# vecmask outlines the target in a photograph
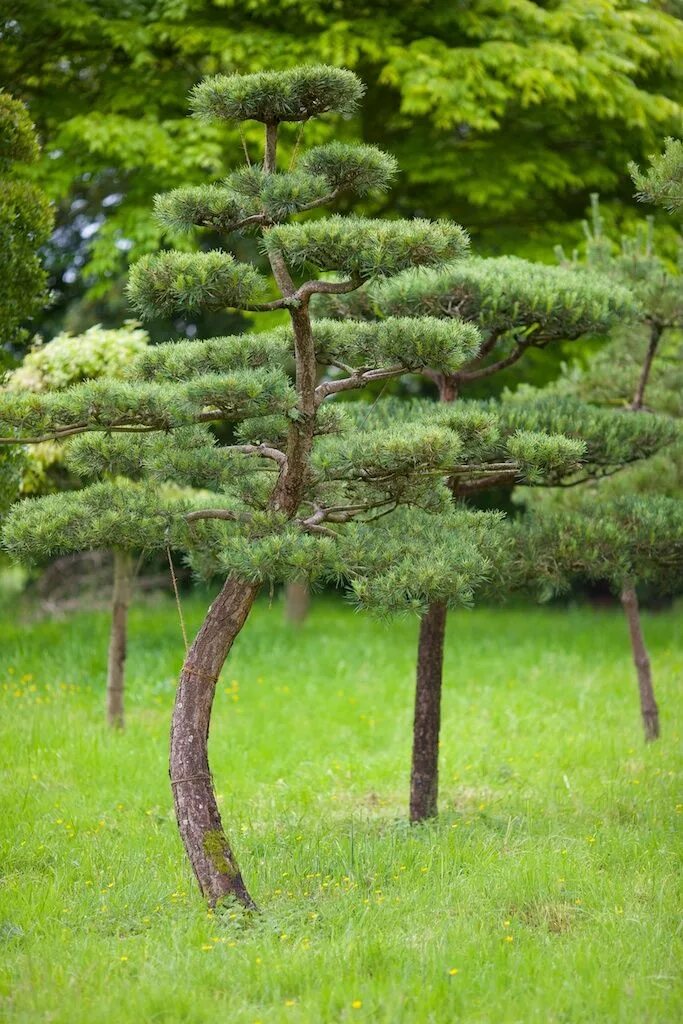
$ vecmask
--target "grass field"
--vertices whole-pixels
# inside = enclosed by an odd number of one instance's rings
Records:
[[[231,656],[219,688],[210,748],[222,809],[249,887],[264,911],[255,921],[233,911],[211,916],[199,900],[177,836],[166,770],[168,718],[183,646],[172,603],[135,608],[132,618],[127,731],[115,736],[104,725],[102,680],[107,618],[99,612],[21,628],[5,623],[1,631],[0,705],[1,757],[0,1018],[4,1021],[67,1024],[215,1024],[327,1024],[333,1022],[531,1024],[594,1022],[671,1024],[682,1019],[679,892],[682,634],[675,610],[645,617],[662,711],[663,740],[644,748],[623,620],[617,611],[511,609],[454,613],[449,625],[442,753],[442,815],[437,825],[410,829],[406,820],[415,621],[381,624],[325,599],[300,633],[284,627],[279,605],[259,604]],[[202,600],[186,602],[190,627],[201,621]]]

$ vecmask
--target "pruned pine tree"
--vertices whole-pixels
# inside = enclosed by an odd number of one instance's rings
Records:
[[[622,318],[633,315],[633,304],[626,290],[596,275],[589,277],[567,268],[534,264],[512,257],[470,260],[457,265],[404,274],[377,284],[352,297],[325,297],[325,306],[337,316],[360,315],[369,319],[404,315],[463,318],[480,329],[481,343],[474,355],[455,372],[445,373],[432,365],[425,373],[435,382],[441,400],[454,415],[481,408],[461,398],[467,387],[518,362],[527,350],[592,334],[603,334]],[[633,459],[648,456],[671,438],[670,424],[643,414],[630,422],[574,401],[547,401],[535,397],[521,402],[512,400],[483,406],[496,419],[504,436],[565,437],[583,445],[580,467],[554,467],[551,459],[524,476],[498,452],[491,457],[485,471],[468,475],[451,474],[448,483],[453,499],[459,503],[492,488],[511,488],[523,480],[536,486],[575,485],[599,475],[610,474]],[[439,598],[423,611],[418,645],[410,802],[410,819],[417,823],[438,813],[438,759],[444,642],[449,599],[447,582]],[[495,588],[500,596],[518,582],[520,576],[512,563],[501,561]]]
[[[683,351],[679,333],[683,325],[683,275],[674,272],[656,254],[650,222],[618,247],[605,235],[597,197],[592,198],[592,225],[586,227],[587,247],[584,266],[589,274],[597,269],[618,285],[628,287],[638,300],[637,314],[630,324],[616,328],[610,340],[585,368],[570,367],[552,389],[556,395],[570,395],[594,404],[628,413],[646,408],[670,418],[671,442],[653,457],[612,478],[595,480],[585,495],[566,492],[524,495],[523,500],[536,511],[527,524],[531,535],[538,532],[541,546],[548,541],[549,531],[557,530],[557,548],[545,554],[562,569],[548,575],[549,586],[575,579],[607,581],[616,591],[626,616],[638,683],[643,729],[647,742],[660,736],[660,724],[651,666],[640,621],[638,588],[646,587],[649,592],[667,594],[680,585],[679,536],[683,486],[683,440],[679,426],[683,417]],[[590,522],[589,501],[599,509],[599,523]],[[595,545],[600,556],[591,564],[587,554]],[[612,541],[612,565],[604,556]],[[532,561],[538,545],[531,542]],[[583,543],[584,555],[576,557]],[[542,521],[547,514],[549,526]]]
[[[120,378],[132,360],[144,351],[148,342],[147,335],[132,322],[119,329],[105,329],[96,324],[81,335],[60,334],[46,344],[38,342],[29,352],[20,366],[9,374],[5,386],[9,391],[58,392],[81,381],[101,377]],[[139,554],[126,547],[114,547],[111,551],[113,566],[111,608],[112,612],[107,667],[106,696],[106,713],[109,726],[122,729],[124,723],[124,701],[128,611],[131,600],[135,562]],[[19,488],[22,496],[44,495],[57,491],[74,490],[82,479],[89,480],[92,474],[84,467],[73,464],[63,442],[47,441],[26,449]],[[39,531],[33,538],[24,531],[24,540],[7,540],[17,555],[38,563],[51,559],[61,551],[59,536],[55,532],[44,538]],[[78,503],[80,497],[69,499]]]
[[[198,118],[260,121],[264,126],[263,159],[231,174],[221,183],[177,190],[157,200],[158,215],[174,232],[200,226],[227,234],[255,231],[272,273],[272,291],[257,268],[222,250],[194,252],[167,251],[145,257],[134,266],[129,283],[131,299],[143,316],[170,316],[181,310],[287,311],[289,327],[260,335],[158,346],[135,363],[128,380],[90,380],[60,393],[0,395],[0,430],[4,443],[29,443],[82,436],[74,456],[113,476],[74,495],[57,495],[19,504],[5,533],[14,546],[33,533],[67,549],[108,545],[141,548],[170,545],[190,548],[195,565],[219,562],[227,576],[186,656],[178,686],[171,733],[170,772],[179,829],[201,890],[211,905],[228,896],[253,906],[221,821],[209,769],[207,743],[213,698],[219,673],[265,578],[354,577],[359,590],[371,564],[390,573],[397,567],[373,543],[374,517],[395,509],[422,530],[436,530],[441,519],[430,515],[433,478],[451,474],[465,449],[457,433],[434,426],[383,430],[366,439],[344,422],[330,398],[428,365],[452,374],[481,347],[478,329],[457,319],[396,317],[379,324],[311,324],[310,301],[314,294],[351,292],[373,278],[392,276],[411,267],[444,265],[467,254],[467,234],[454,223],[417,220],[374,221],[354,216],[317,217],[285,223],[290,216],[323,207],[344,193],[360,195],[388,187],[395,172],[394,160],[372,147],[332,143],[302,152],[295,167],[277,169],[278,138],[287,122],[302,123],[326,113],[350,114],[364,91],[354,73],[317,65],[279,73],[221,76],[205,80],[193,91],[192,106]],[[478,518],[467,532],[462,515],[452,535],[459,544],[463,589],[477,559]],[[158,479],[205,489],[190,509],[182,497],[164,497]],[[575,465],[578,445],[559,438],[554,458]],[[233,424],[229,443],[218,443],[206,428],[210,424]],[[341,378],[318,381],[318,364],[342,367]],[[403,564],[404,605],[412,600],[408,553]],[[329,271],[343,276],[333,283],[318,276]],[[140,482],[129,478],[138,466]]]
[[[657,495],[625,495],[596,502],[595,496],[564,506],[557,504],[532,513],[516,525],[517,542],[516,551],[522,562],[531,568],[531,578],[551,592],[560,592],[578,580],[608,582],[621,600],[626,618],[638,682],[641,716],[646,741],[652,741],[660,736],[659,711],[652,682],[651,666],[641,624],[637,594],[637,587],[650,585],[660,594],[676,593],[680,588],[683,571],[683,503],[679,499]]]
[[[628,166],[633,181],[636,186],[638,198],[660,206],[672,213],[679,211],[683,205],[683,140],[669,137],[665,141],[664,152],[650,156],[650,166],[643,172],[634,161]]]

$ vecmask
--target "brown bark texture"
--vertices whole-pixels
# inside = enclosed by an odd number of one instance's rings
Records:
[[[634,587],[627,585],[622,590],[621,601],[628,623],[634,663],[637,675],[642,722],[646,742],[650,742],[660,737],[659,710],[655,699],[650,662],[642,630],[637,594]]]
[[[410,821],[417,823],[436,816],[438,812],[438,770],[443,658],[447,611],[446,604],[431,604],[421,620],[419,638],[414,717],[410,799]]]
[[[642,409],[645,391],[649,378],[652,366],[662,333],[662,328],[657,324],[653,324],[651,327],[650,337],[645,358],[641,372],[631,405],[631,410],[636,411]]]
[[[127,653],[127,633],[128,613],[131,597],[133,570],[133,561],[130,552],[117,549],[113,554],[114,566],[111,621],[106,694],[107,723],[112,727],[122,729],[124,725],[125,666]]]
[[[230,895],[251,910],[255,906],[246,888],[222,824],[213,787],[208,758],[209,725],[217,680],[226,658],[250,611],[260,586],[229,577],[209,610],[202,626],[188,652],[180,675],[172,721],[170,756],[170,775],[179,830],[202,893],[212,907]]]
[[[416,823],[438,815],[438,788],[440,713],[447,606],[440,604],[432,604],[421,620],[418,646],[410,794],[410,821]],[[436,378],[440,402],[451,402],[457,400],[457,387],[454,378],[439,373]]]

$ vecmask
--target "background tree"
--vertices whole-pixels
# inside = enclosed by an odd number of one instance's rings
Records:
[[[147,335],[131,322],[120,330],[106,330],[97,325],[78,337],[62,333],[45,345],[37,344],[26,356],[21,366],[9,374],[6,386],[10,392],[31,391],[38,393],[62,391],[79,382],[100,377],[121,378],[132,361],[145,350],[148,342]],[[106,696],[107,720],[112,727],[122,728],[124,724],[125,665],[127,652],[127,622],[137,553],[117,546],[111,552],[113,564],[112,613],[107,669]],[[62,490],[74,490],[89,474],[87,465],[75,465],[61,442],[45,441],[26,450],[19,490],[22,496],[43,495]],[[36,534],[31,551],[33,561],[53,557],[60,549],[51,542],[43,545]],[[85,503],[81,510],[83,516],[91,515],[92,509]],[[71,497],[74,514],[80,498]],[[47,505],[61,507],[58,501]]]
[[[342,137],[379,145],[398,155],[403,172],[392,195],[392,208],[402,214],[467,220],[480,251],[546,255],[553,241],[572,237],[591,190],[599,190],[620,217],[633,202],[621,170],[629,158],[643,160],[665,134],[679,131],[683,24],[658,6],[630,0],[563,0],[548,6],[527,0],[435,5],[424,0],[410,4],[294,0],[281,10],[262,0],[251,2],[247,17],[241,6],[213,0],[97,0],[25,0],[3,18],[0,79],[27,103],[47,147],[37,174],[58,204],[59,229],[50,263],[64,305],[82,296],[84,286],[94,286],[98,306],[71,313],[69,327],[78,331],[96,320],[116,326],[125,314],[121,278],[126,260],[159,247],[162,229],[150,214],[154,192],[226,174],[238,135],[235,125],[189,121],[184,117],[186,91],[202,74],[292,67],[316,54],[318,59],[355,68],[369,85],[368,104],[338,127]],[[308,145],[330,138],[325,123],[307,128]],[[244,126],[248,146],[258,145],[253,126]],[[384,210],[382,198],[372,197],[370,212]],[[54,310],[53,330],[58,329],[63,306]],[[284,138],[280,148],[287,154],[296,141]],[[226,324],[203,328],[204,333],[226,331]]]
[[[677,503],[683,494],[683,446],[678,432],[676,440],[647,462],[637,465],[614,479],[597,481],[590,496],[600,509],[600,526],[587,522],[585,496],[566,493],[524,494],[524,503],[555,516],[547,529],[534,520],[533,527],[546,542],[555,523],[560,546],[552,557],[561,565],[567,557],[566,578],[607,580],[617,591],[626,615],[638,682],[645,740],[656,739],[661,732],[649,658],[640,621],[638,587],[651,593],[675,591],[675,578],[668,570],[667,555],[659,548],[670,540],[672,565],[676,564]],[[639,305],[636,321],[614,331],[612,339],[585,367],[571,366],[552,388],[553,393],[576,395],[585,401],[630,412],[644,407],[680,420],[683,415],[683,353],[679,336],[683,323],[683,278],[655,250],[652,222],[643,223],[635,235],[623,237],[619,246],[605,233],[597,196],[593,196],[591,224],[586,226],[586,253],[581,263],[575,253],[573,262],[587,274],[598,272],[632,291]],[[613,565],[606,569],[605,557],[597,557],[594,569],[576,554],[582,543],[588,552],[594,545],[600,555],[613,542]],[[650,538],[651,564],[646,563],[648,546],[641,547],[642,537]],[[624,532],[623,552],[614,539],[620,529]],[[567,539],[573,529],[577,534],[576,546]],[[628,500],[639,494],[640,501]]]
[[[518,364],[524,354],[588,334],[602,334],[633,309],[628,293],[609,279],[581,274],[571,269],[533,264],[510,256],[496,259],[472,259],[445,269],[406,273],[349,298],[325,298],[325,305],[341,317],[351,312],[368,316],[425,315],[463,318],[481,328],[482,343],[473,357],[453,374],[426,371],[436,385],[441,402],[452,403],[467,389]],[[633,424],[570,402],[526,400],[522,402],[505,401],[497,410],[504,436],[520,430],[568,436],[587,444],[580,471],[558,473],[550,466],[532,478],[532,484],[575,484],[613,471],[634,459],[649,455],[671,438],[671,429],[647,416]],[[411,821],[417,822],[436,815],[438,807],[438,758],[444,647],[448,601],[448,585],[441,590],[445,598],[432,604],[423,614],[418,645],[410,809]],[[490,461],[491,471],[471,476],[451,476],[450,490],[455,501],[467,501],[497,489],[499,502],[520,479],[519,467],[509,464],[496,452],[482,453],[481,462]],[[497,575],[496,586],[499,596],[516,583],[513,571]]]
[[[6,93],[0,91],[0,276],[2,283],[0,295],[0,370],[11,361],[11,350],[24,343],[29,335],[23,325],[40,311],[47,302],[47,276],[41,265],[38,252],[50,236],[53,220],[48,200],[41,190],[26,180],[26,166],[39,160],[40,152],[34,127],[24,105]]]
[[[625,495],[605,501],[601,494],[598,515],[595,498],[544,510],[525,518],[519,531],[520,549],[530,568],[532,578],[557,592],[565,589],[577,580],[608,582],[619,596],[625,613],[638,681],[641,715],[646,742],[660,736],[659,711],[652,682],[651,666],[641,624],[637,593],[638,587],[649,586],[657,593],[664,595],[679,592],[683,567],[683,504],[679,499],[649,494],[645,496]]]

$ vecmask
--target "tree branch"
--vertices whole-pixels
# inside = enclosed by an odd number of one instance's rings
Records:
[[[475,381],[489,376],[513,364],[520,359],[524,352],[530,346],[526,343],[518,342],[512,352],[506,357],[479,369],[467,372],[459,371],[451,376],[459,383]]]
[[[324,382],[317,386],[315,392],[317,405],[321,403],[328,395],[362,387],[366,384],[375,381],[387,379],[400,375],[409,371],[404,365],[367,371],[358,371],[349,377],[338,380]]]
[[[249,444],[244,444],[240,445],[230,445],[227,450],[232,451],[236,451],[248,455],[258,455],[265,458],[271,459],[281,465],[286,464],[287,460],[285,453],[275,448],[262,444],[257,445]]]
[[[354,275],[346,281],[335,282],[316,280],[309,281],[300,286],[295,293],[297,298],[304,299],[313,294],[344,294],[356,290],[364,284],[366,279],[358,275]]]
[[[253,517],[245,513],[236,513],[226,509],[218,509],[203,509],[188,513],[184,517],[187,523],[192,523],[201,520],[219,520],[249,523]]]

